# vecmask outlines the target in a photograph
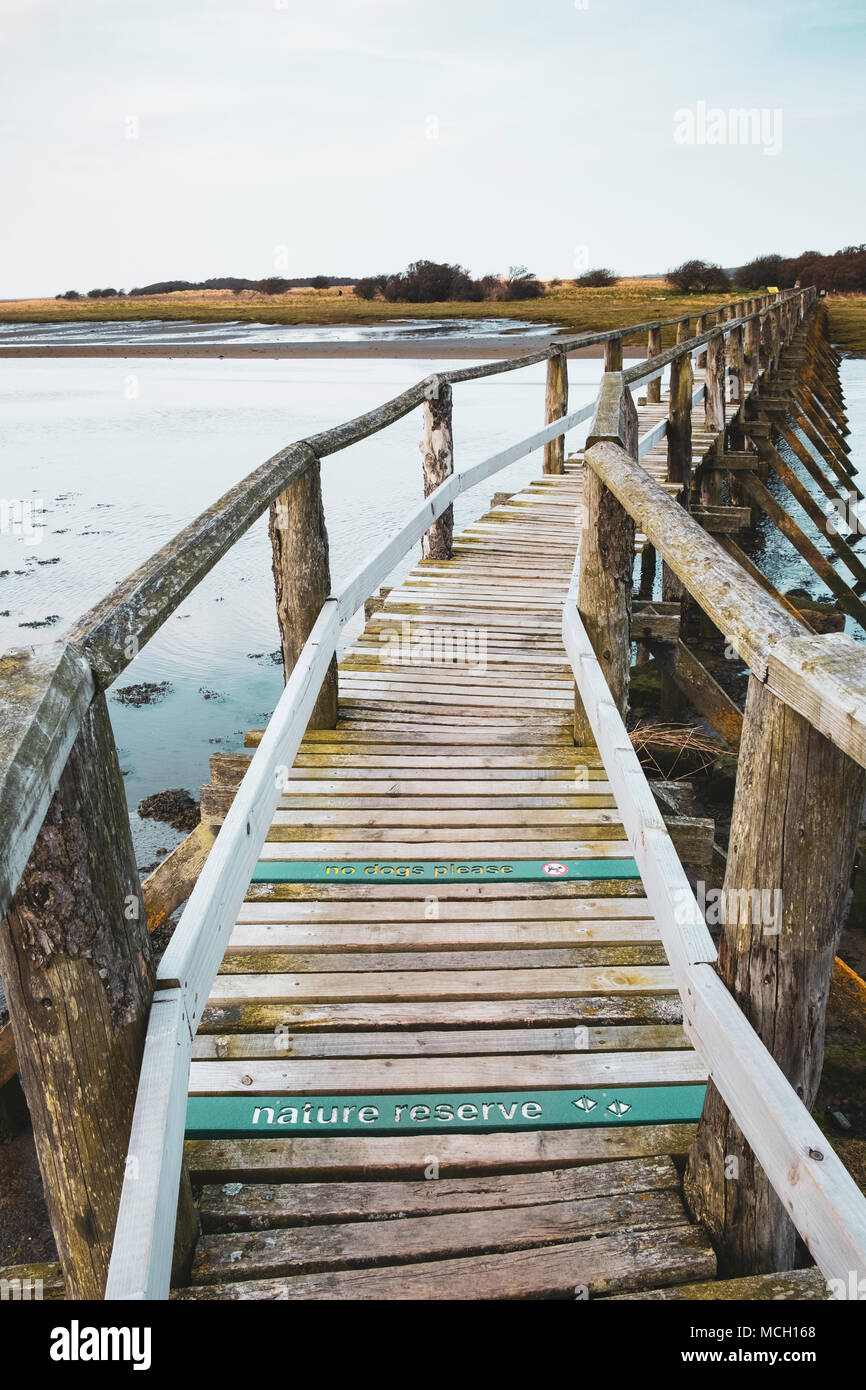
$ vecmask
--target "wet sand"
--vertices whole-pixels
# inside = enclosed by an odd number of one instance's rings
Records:
[[[413,339],[408,342],[392,340],[379,343],[361,342],[314,342],[237,344],[225,343],[190,344],[160,343],[36,345],[32,344],[0,345],[0,358],[56,358],[269,359],[422,359],[441,358],[479,360],[505,360],[542,351],[562,337],[577,336],[570,333],[531,336],[516,335],[505,338],[434,337]],[[568,353],[574,357],[601,358],[604,354],[603,345],[593,345]]]

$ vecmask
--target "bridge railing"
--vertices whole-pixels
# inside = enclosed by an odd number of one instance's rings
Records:
[[[708,1228],[725,1272],[743,1273],[792,1267],[797,1229],[825,1275],[846,1289],[866,1276],[866,1201],[810,1115],[820,1081],[826,1008],[835,949],[856,848],[866,777],[866,648],[844,632],[816,635],[798,610],[713,538],[689,511],[694,490],[689,435],[690,369],[683,359],[684,387],[677,426],[669,438],[668,480],[683,484],[676,499],[642,467],[629,385],[656,365],[605,375],[586,447],[582,540],[562,630],[576,677],[575,740],[583,743],[591,732],[602,754],[682,998],[686,1029],[710,1070],[711,1085],[686,1175],[686,1192],[693,1212]],[[729,658],[739,657],[750,672],[722,902],[719,970],[714,946],[623,727],[631,656],[631,572],[636,526],[679,586],[684,609],[695,603],[710,620]],[[781,375],[767,369],[723,429],[708,467],[731,483],[760,470],[771,419],[777,416]],[[797,369],[828,358],[820,315],[780,338],[790,343]],[[772,895],[772,915],[754,911]],[[811,390],[808,373],[799,373],[803,392]],[[671,417],[676,413],[676,383],[672,378]]]
[[[546,472],[562,471],[564,435],[592,413],[592,407],[568,413],[565,356],[571,350],[604,343],[607,372],[621,369],[623,341],[645,332],[650,353],[660,346],[662,327],[676,324],[679,352],[658,354],[627,374],[630,390],[646,382],[648,399],[656,399],[663,369],[707,352],[724,374],[724,344],[746,332],[767,371],[810,300],[807,291],[741,301],[732,320],[726,305],[697,320],[698,336],[689,336],[693,315],[575,336],[524,357],[451,371],[423,380],[375,410],[281,450],[215,503],[90,610],[57,643],[7,652],[0,660],[0,692],[4,697],[0,739],[0,906],[6,915],[0,938],[0,961],[52,1219],[68,1290],[88,1298],[102,1294],[125,1171],[124,1193],[111,1288],[164,1293],[180,1171],[180,1105],[191,1038],[219,963],[229,907],[250,877],[238,867],[256,854],[256,834],[266,827],[275,766],[290,765],[307,722],[331,728],[336,714],[335,647],[344,624],[420,537],[429,557],[450,556],[452,503],[460,493],[537,449],[544,448]],[[224,554],[269,507],[286,686],[260,756],[253,763],[157,973],[150,966],[145,917],[122,788],[104,692]],[[420,406],[423,410],[425,503],[337,595],[331,589],[319,476],[320,460],[382,430]],[[454,475],[451,441],[451,385],[548,361],[545,428],[487,460]],[[86,1143],[71,1094],[86,1095],[93,1134]],[[155,1126],[133,1128],[134,1143],[126,1153],[134,1106],[157,1116]],[[192,1229],[190,1205],[181,1181],[180,1228]],[[74,1011],[56,1008],[70,990],[78,1002]],[[708,392],[708,415],[717,405],[715,388]],[[125,1212],[132,1212],[140,1231],[131,1233]]]

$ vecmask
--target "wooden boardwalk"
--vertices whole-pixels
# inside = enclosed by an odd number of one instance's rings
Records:
[[[429,1096],[565,1089],[695,1085],[707,1074],[682,1032],[680,1001],[640,879],[605,878],[578,881],[427,883],[252,884],[194,1043],[190,1095]],[[583,464],[577,456],[560,476],[544,476],[461,532],[450,562],[422,561],[376,612],[341,664],[338,728],[305,738],[262,853],[263,861],[295,861],[628,859],[632,854],[598,752],[573,743],[573,680],[560,632],[579,532]],[[311,1299],[570,1297],[678,1284],[714,1277],[715,1261],[708,1239],[687,1218],[673,1157],[688,1152],[692,1124],[656,1123],[512,1132],[367,1135],[191,1139],[186,1146],[191,1175],[203,1182],[202,1229],[187,1297]],[[237,780],[237,758],[214,757],[214,782]],[[641,409],[641,434],[667,412],[664,404]],[[425,630],[459,658],[424,650]],[[664,476],[663,444],[647,466]],[[712,441],[695,430],[695,457]]]
[[[818,1096],[826,1002],[866,791],[866,659],[838,617],[786,599],[731,538],[760,515],[770,521],[865,632],[866,604],[827,558],[825,540],[860,586],[866,569],[828,513],[846,511],[858,488],[829,318],[810,287],[668,320],[580,335],[522,357],[429,376],[371,411],[281,449],[208,507],[54,641],[4,654],[0,708],[0,968],[16,1035],[0,1030],[0,1068],[20,1067],[67,1294],[109,1300],[359,1298],[791,1298],[854,1297],[866,1278],[866,1200],[810,1112]],[[215,755],[198,825],[143,883],[138,912],[128,896],[136,866],[105,692],[224,554],[267,512],[286,685],[252,755]],[[740,755],[724,874],[723,946],[718,950],[683,866],[723,860],[704,821],[665,822],[660,805],[679,801],[645,777],[625,725],[635,642]],[[334,591],[321,489],[321,463],[421,409],[424,500]],[[546,361],[544,427],[454,471],[453,387]],[[542,449],[544,477],[498,503],[451,544],[454,501]],[[603,342],[606,366],[595,402],[569,408],[566,354]],[[744,710],[712,676],[733,652],[750,674]],[[154,974],[146,934],[185,904]],[[425,559],[395,591],[370,599],[420,543]],[[369,599],[368,625],[336,673],[341,636]],[[564,459],[564,437],[591,419],[584,456]],[[623,368],[622,340],[647,333],[647,358]],[[699,644],[683,614],[698,609],[718,636]],[[783,488],[802,507],[821,549],[779,501]],[[819,501],[778,450],[785,445],[824,495]],[[799,1232],[818,1268],[797,1273]],[[630,604],[636,545],[641,550],[639,606]],[[785,887],[769,932],[764,899]],[[670,399],[653,400],[670,366]]]

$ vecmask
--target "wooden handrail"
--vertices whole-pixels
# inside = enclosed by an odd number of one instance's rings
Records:
[[[701,913],[583,625],[572,592],[563,609],[563,638],[580,695],[621,815],[682,1001],[685,1029],[763,1169],[826,1278],[841,1278],[847,1288],[850,1270],[866,1271],[866,1199],[714,970],[716,952]]]
[[[853,759],[866,768],[866,648],[845,634],[804,635],[801,623],[758,584],[744,569],[617,444],[607,440],[590,446],[584,460],[608,488],[757,678]]]

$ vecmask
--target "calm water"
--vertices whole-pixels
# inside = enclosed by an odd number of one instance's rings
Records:
[[[369,409],[434,370],[465,363],[410,360],[202,361],[34,359],[4,362],[0,371],[0,497],[31,500],[45,509],[40,542],[7,533],[0,535],[0,648],[49,640],[222,493],[285,444]],[[210,752],[242,748],[245,731],[266,721],[282,686],[281,668],[269,656],[278,646],[266,519],[260,520],[226,556],[121,676],[116,685],[170,681],[171,693],[157,705],[133,708],[108,698],[131,810],[143,797],[171,785],[196,790],[207,779]],[[334,583],[340,585],[363,557],[392,533],[423,496],[419,410],[381,434],[323,462],[323,487]],[[455,449],[460,467],[476,462],[537,429],[543,421],[544,364],[455,388]],[[506,470],[457,501],[455,523],[459,529],[486,510],[494,490],[513,490],[541,471],[540,453]],[[140,864],[152,861],[154,850],[177,843],[173,830],[132,816]],[[602,364],[596,360],[570,364],[574,408],[594,398]],[[398,572],[406,572],[418,556],[413,553]],[[360,627],[360,617],[346,635],[347,642]]]
[[[0,536],[0,649],[50,639],[222,493],[284,444],[369,409],[435,369],[458,365],[444,360],[163,361],[150,359],[6,361],[0,371],[0,497],[30,500],[44,507],[44,524],[38,544],[5,529]],[[108,695],[141,865],[152,861],[157,848],[171,848],[179,838],[170,828],[138,819],[133,810],[144,796],[173,785],[196,791],[207,779],[210,753],[242,748],[245,731],[266,721],[282,686],[281,667],[270,658],[278,646],[266,522],[263,518],[227,555],[123,674],[117,685],[169,681],[171,692],[157,705],[130,709]],[[393,531],[422,496],[418,411],[381,434],[323,462],[323,484],[334,583],[339,585],[361,559]],[[471,464],[533,432],[543,421],[544,364],[455,388],[455,449],[459,466]],[[482,484],[455,505],[458,530],[486,510],[493,491],[515,489],[541,471],[539,453]],[[866,473],[866,361],[849,361],[842,366],[855,460]],[[766,568],[781,589],[802,585],[818,596],[827,592],[788,545],[769,535]],[[572,408],[594,399],[602,363],[586,359],[569,362]],[[812,539],[817,534],[788,495],[785,501]],[[584,426],[568,439],[571,447],[582,443]],[[418,555],[413,553],[397,573],[406,573]],[[360,617],[346,635],[348,642],[360,626]]]

